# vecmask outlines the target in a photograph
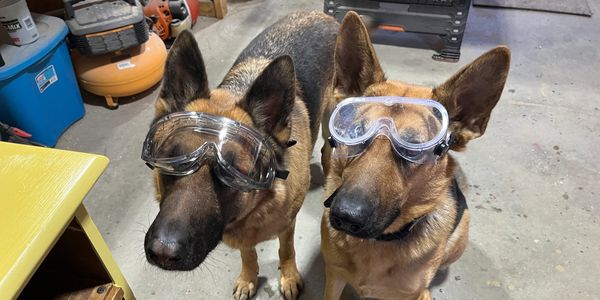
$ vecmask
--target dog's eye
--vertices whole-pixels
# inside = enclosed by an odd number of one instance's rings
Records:
[[[348,134],[350,138],[356,138],[360,137],[364,135],[366,131],[366,129],[364,121],[362,122],[357,124],[353,124],[353,126],[348,130]]]
[[[404,150],[403,153],[406,157],[412,160],[415,160],[423,156],[423,152],[422,151],[410,150]]]
[[[235,166],[236,158],[236,156],[234,152],[232,151],[227,151],[229,152],[225,152],[222,156],[223,159],[227,164],[231,166]]]
[[[237,153],[233,151],[227,151],[221,156],[226,164],[234,168],[243,174],[249,175],[247,174],[251,171],[250,160],[244,153]]]
[[[182,146],[178,144],[174,144],[168,149],[167,153],[168,153],[167,157],[176,157],[181,156],[185,154]]]
[[[400,147],[396,147],[396,150],[399,155],[400,156],[407,161],[413,163],[419,163],[425,156],[425,152],[416,150],[407,149]]]

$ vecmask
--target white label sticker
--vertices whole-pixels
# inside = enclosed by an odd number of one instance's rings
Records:
[[[129,58],[125,60],[121,61],[117,63],[117,68],[120,70],[122,70],[135,67],[135,64],[132,64]]]
[[[28,30],[28,31],[34,28],[34,24],[32,18],[28,16],[24,20],[23,18],[23,22],[25,25],[26,30]]]
[[[38,74],[35,78],[36,83],[40,93],[43,93],[47,88],[58,80],[58,78],[55,69],[53,65],[50,65],[47,67]]]

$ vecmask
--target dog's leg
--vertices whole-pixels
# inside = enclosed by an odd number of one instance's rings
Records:
[[[249,299],[255,295],[257,287],[258,273],[259,269],[256,250],[253,246],[252,248],[240,249],[242,261],[242,269],[240,274],[235,284],[233,292],[234,299],[239,300],[245,300]]]
[[[279,252],[281,276],[280,281],[280,291],[286,300],[290,300],[297,299],[303,287],[303,281],[299,272],[298,271],[295,259],[294,239],[295,223],[295,218],[287,229],[279,235],[279,241],[280,245]]]
[[[340,279],[335,277],[333,272],[332,272],[325,266],[326,271],[325,272],[325,280],[326,278],[323,300],[336,300],[340,299],[343,290],[346,284],[346,282]]]

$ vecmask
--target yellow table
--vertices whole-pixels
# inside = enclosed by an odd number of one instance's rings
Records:
[[[13,299],[21,294],[36,298],[41,295],[47,297],[92,288],[107,299],[106,289],[95,287],[103,284],[113,284],[115,290],[126,299],[134,299],[132,292],[95,225],[81,202],[107,166],[109,159],[103,156],[0,142],[0,299]]]

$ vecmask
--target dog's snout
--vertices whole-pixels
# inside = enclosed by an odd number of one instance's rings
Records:
[[[337,195],[334,200],[330,212],[330,222],[333,228],[346,232],[346,233],[360,237],[368,237],[370,230],[370,223],[374,210],[374,206],[368,198],[354,194],[348,194],[344,195]]]

